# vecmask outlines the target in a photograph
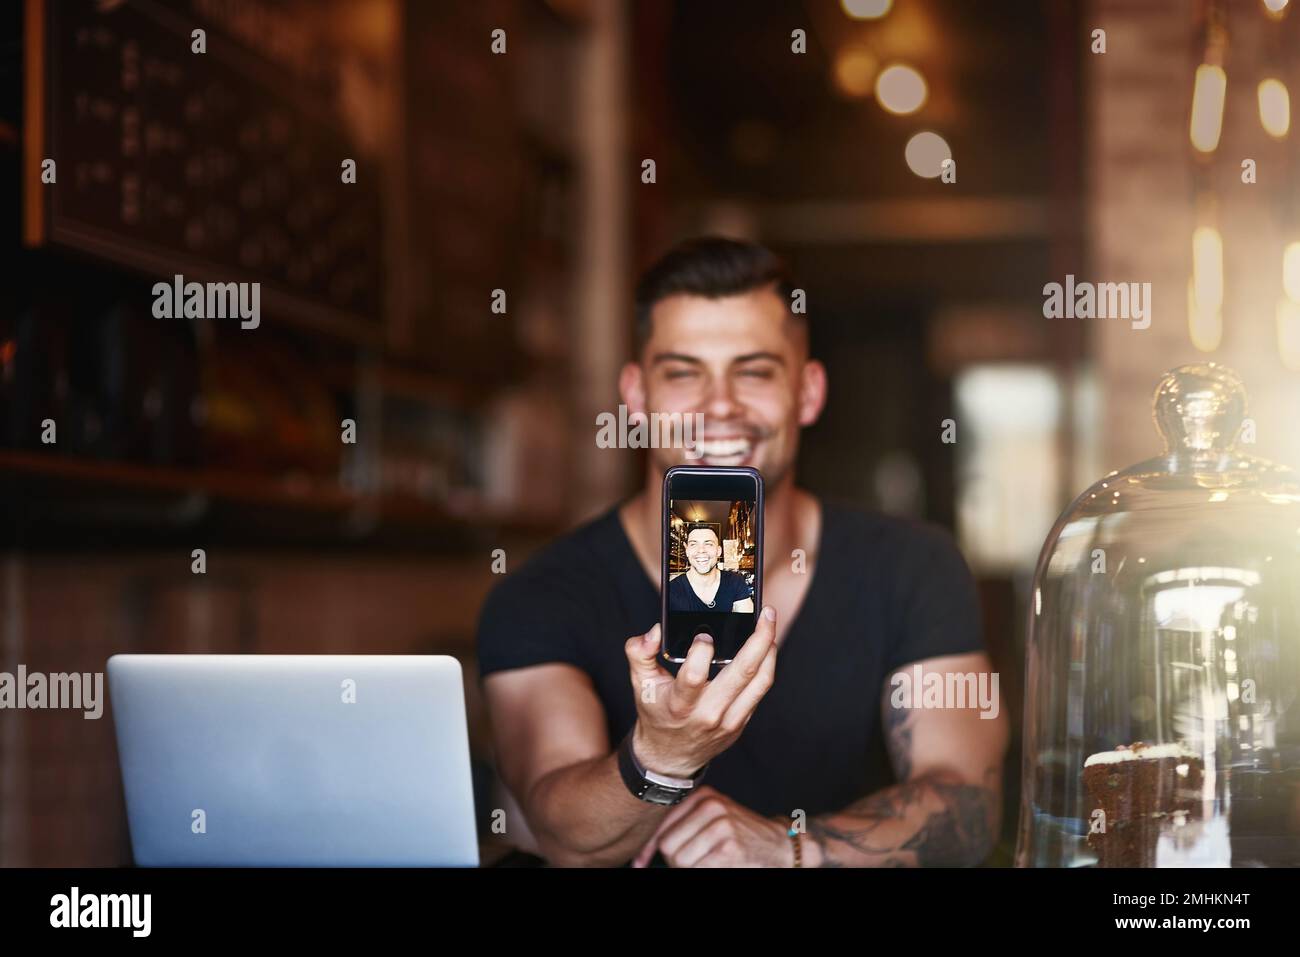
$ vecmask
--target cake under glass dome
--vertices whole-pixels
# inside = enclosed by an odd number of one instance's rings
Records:
[[[1027,654],[1022,795],[1016,862],[1018,866],[1300,866],[1300,492],[1300,480],[1290,470],[1246,454],[1240,437],[1246,412],[1246,393],[1234,372],[1215,364],[1183,366],[1164,375],[1154,394],[1154,418],[1165,443],[1165,453],[1108,476],[1081,494],[1054,525],[1038,562],[1032,589]]]

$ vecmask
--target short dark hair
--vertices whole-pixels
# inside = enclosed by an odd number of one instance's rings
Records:
[[[785,261],[770,249],[758,243],[715,236],[703,236],[686,240],[674,246],[645,271],[636,286],[635,301],[638,345],[644,345],[651,333],[651,312],[656,303],[675,294],[687,294],[711,298],[720,298],[740,294],[773,285],[789,311],[796,285]],[[802,321],[807,319],[805,315],[791,312],[792,317]]]
[[[722,542],[719,530],[714,526],[707,524],[693,524],[686,529],[686,539],[689,539],[690,534],[697,530],[704,530],[712,533],[717,540],[720,547]]]

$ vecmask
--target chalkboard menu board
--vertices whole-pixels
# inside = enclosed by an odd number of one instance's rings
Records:
[[[43,157],[57,161],[57,183],[29,188],[27,240],[72,247],[164,281],[181,272],[188,281],[260,281],[265,314],[362,341],[378,339],[383,319],[382,208],[377,172],[365,167],[337,114],[326,52],[312,47],[309,32],[280,5],[250,0],[203,0],[165,5],[147,0],[108,2],[48,0],[31,5],[38,22],[28,24],[28,183],[38,184]],[[361,167],[355,184],[342,182],[342,163],[350,158]],[[206,53],[192,52],[194,29],[206,31]]]

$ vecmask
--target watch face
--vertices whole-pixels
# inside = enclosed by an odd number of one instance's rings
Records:
[[[650,784],[642,796],[643,800],[652,803],[667,805],[674,805],[684,796],[684,792],[654,784]]]

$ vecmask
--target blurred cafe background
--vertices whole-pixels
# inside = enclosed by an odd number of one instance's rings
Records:
[[[631,350],[634,276],[676,239],[705,232],[760,239],[787,257],[808,296],[816,352],[830,368],[830,405],[803,440],[798,474],[817,494],[950,527],[980,583],[987,636],[1014,725],[1020,725],[1027,585],[1045,535],[1072,497],[1103,474],[1160,452],[1149,400],[1161,372],[1183,362],[1215,359],[1237,368],[1250,390],[1259,455],[1300,466],[1300,144],[1290,134],[1289,90],[1300,90],[1300,15],[1284,0],[1055,0],[979,3],[956,0],[481,0],[459,3],[412,0],[26,0],[2,5],[0,165],[5,281],[0,287],[0,670],[100,671],[113,652],[448,653],[464,663],[480,819],[501,805],[472,643],[497,548],[513,569],[535,548],[637,488],[639,453],[597,448],[596,414],[617,409],[616,372]],[[131,862],[110,721],[31,711],[0,714],[0,865],[117,865]],[[151,285],[179,273],[187,279],[262,282],[262,321],[154,319]],[[1044,284],[1077,281],[1152,283],[1151,323],[1044,317]],[[1007,759],[1003,842],[990,863],[1009,863],[1020,776],[1018,737]],[[189,52],[193,28],[206,29],[207,54]],[[485,862],[504,853],[484,825]],[[41,184],[43,159],[56,160],[56,184]],[[343,160],[356,160],[356,184],[340,181]],[[957,442],[941,442],[944,419],[957,423]],[[354,420],[356,443],[341,442],[342,420]]]

